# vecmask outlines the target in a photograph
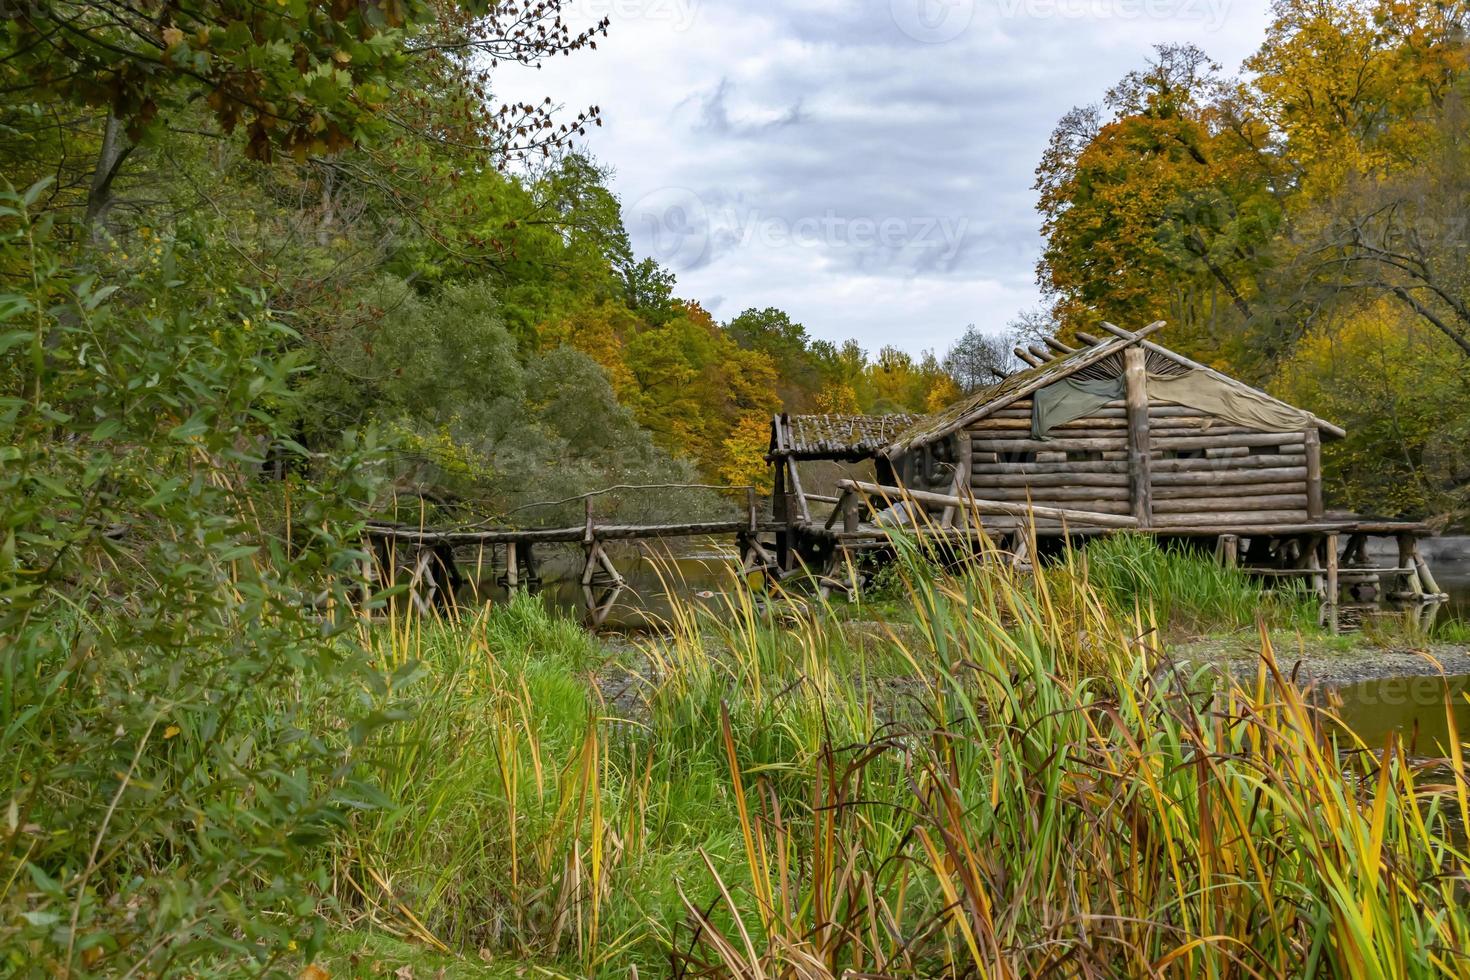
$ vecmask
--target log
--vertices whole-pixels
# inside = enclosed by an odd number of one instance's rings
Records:
[[[1340,595],[1338,537],[1337,533],[1328,533],[1324,539],[1326,574],[1326,601],[1323,610],[1329,632],[1335,634],[1339,632],[1338,607]]]
[[[1303,436],[1302,432],[1252,432],[1252,433],[1229,435],[1207,435],[1188,437],[1177,437],[1155,440],[1155,448],[1166,449],[1199,449],[1274,446],[1303,446]]]
[[[1028,486],[1037,488],[1073,486],[1112,487],[1127,488],[1128,482],[1127,473],[1063,472],[1042,474],[1020,474],[1012,473],[984,475],[983,484],[978,476],[971,485],[986,487],[1019,487]]]
[[[1263,454],[1228,459],[1210,458],[1200,458],[1155,460],[1153,467],[1155,473],[1200,472],[1222,473],[1231,472],[1250,472],[1262,469],[1305,466],[1305,456],[1298,453]]]
[[[982,488],[985,499],[1013,501],[1030,499],[1039,501],[1043,499],[1047,501],[1090,500],[1128,501],[1131,497],[1127,485],[1110,487],[1090,486],[1057,486],[1045,487],[1011,486],[1007,487],[986,485]]]
[[[1127,432],[1128,461],[1132,514],[1142,527],[1149,526],[1152,517],[1151,446],[1150,422],[1148,408],[1147,375],[1144,351],[1135,346],[1124,351],[1125,407],[1128,425]]]
[[[851,480],[842,480],[837,483],[840,488],[893,500],[910,499],[916,502],[943,506],[957,501],[964,508],[983,514],[989,513],[1013,516],[1061,520],[1084,525],[1089,524],[1105,527],[1130,528],[1139,526],[1133,518],[1061,508],[1031,507],[1006,502],[975,498],[958,498],[952,495],[910,490]]]
[[[1155,467],[1154,481],[1157,496],[1160,487],[1189,487],[1233,485],[1269,485],[1274,484],[1304,487],[1307,472],[1305,467],[1270,467],[1196,471],[1168,471],[1157,461]]]
[[[1029,415],[1022,418],[996,417],[981,419],[966,430],[973,435],[996,432],[1012,433],[1017,432],[1030,432],[1032,421]],[[1126,427],[1126,420],[1119,418],[1102,418],[1089,416],[1053,426],[1050,432],[1074,433],[1080,430],[1102,429],[1111,431],[1116,429],[1120,434]]]
[[[1227,449],[1245,455],[1248,448],[1267,446],[1291,447],[1288,451],[1277,455],[1303,453],[1303,438],[1301,433],[1280,433],[1253,432],[1231,435],[1210,435],[1158,438],[1151,439],[1153,451]],[[974,451],[1007,452],[1068,451],[1115,451],[1126,448],[1126,440],[1119,435],[1084,438],[1064,437],[1041,440],[1000,436],[985,437],[977,433],[972,440]]]
[[[1306,431],[1304,438],[1308,475],[1307,479],[1308,509],[1309,514],[1313,519],[1322,517],[1324,512],[1322,481],[1320,435],[1317,429],[1313,428]]]
[[[1299,510],[1214,512],[1194,514],[1168,514],[1157,517],[1154,523],[1155,529],[1166,529],[1170,527],[1209,526],[1223,528],[1232,533],[1238,533],[1242,536],[1250,536],[1251,528],[1261,528],[1273,525],[1307,525],[1307,516],[1304,508]]]
[[[1303,483],[1249,483],[1237,485],[1222,485],[1217,483],[1189,486],[1161,486],[1155,481],[1154,499],[1197,499],[1228,494],[1233,498],[1252,498],[1290,495],[1306,497]]]
[[[1306,509],[1307,499],[1305,494],[1285,494],[1285,495],[1171,498],[1162,498],[1154,501],[1154,510],[1159,513],[1211,513],[1227,510],[1285,510]]]
[[[974,439],[973,444],[974,451],[1013,452],[1054,452],[1119,450],[1125,448],[1126,442],[1121,433],[1115,437],[1082,439],[1062,438],[1043,440],[1024,438],[1002,438]]]
[[[1079,509],[1097,513],[1124,515],[1131,515],[1131,503],[1126,497],[1112,500],[1098,498],[1068,499],[1034,498],[1031,503],[1038,508],[1057,509]],[[1008,502],[1021,504],[1025,502],[1018,500]]]
[[[1082,460],[1059,463],[1021,462],[981,462],[978,452],[970,469],[975,479],[993,476],[1020,476],[1044,474],[1088,473],[1127,474],[1126,462],[1111,462],[1096,460]]]

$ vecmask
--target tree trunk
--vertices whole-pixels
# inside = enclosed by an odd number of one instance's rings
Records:
[[[95,241],[99,238],[102,225],[115,202],[113,185],[123,163],[134,148],[124,132],[122,123],[115,114],[109,113],[97,162],[89,188],[83,224]]]

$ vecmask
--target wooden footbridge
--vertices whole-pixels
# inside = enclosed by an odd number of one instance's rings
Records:
[[[745,511],[740,518],[711,521],[656,524],[599,523],[594,514],[594,499],[606,490],[585,494],[585,519],[580,525],[527,528],[488,526],[433,528],[371,521],[364,530],[374,559],[363,575],[370,589],[372,584],[406,584],[409,601],[421,612],[452,606],[460,589],[470,581],[465,572],[501,568],[498,583],[508,589],[535,588],[542,582],[535,548],[547,545],[576,545],[582,548],[584,560],[580,578],[591,624],[602,625],[627,584],[607,546],[614,542],[625,542],[734,536],[745,574],[776,571],[776,559],[768,543],[771,536],[786,527],[762,514],[762,502],[752,487],[745,487]],[[695,489],[702,485],[683,485],[664,489]]]

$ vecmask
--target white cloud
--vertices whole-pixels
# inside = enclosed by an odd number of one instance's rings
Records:
[[[1258,45],[1267,19],[1267,0],[817,0],[739,4],[724,0],[580,0],[580,11],[612,18],[609,36],[594,50],[552,60],[543,71],[503,67],[497,81],[503,97],[551,98],[572,110],[598,103],[605,121],[586,138],[585,149],[611,168],[635,247],[675,269],[679,294],[702,302],[722,319],[749,307],[780,306],[820,338],[856,338],[871,351],[888,342],[912,351],[946,347],[971,321],[994,331],[1041,299],[1032,279],[1041,242],[1031,186],[1035,167],[1055,121],[1071,106],[1095,101],[1126,72],[1140,66],[1155,43],[1193,41],[1231,71]]]

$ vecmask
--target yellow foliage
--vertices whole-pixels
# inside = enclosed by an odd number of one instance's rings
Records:
[[[771,469],[763,457],[769,447],[770,431],[769,417],[752,412],[739,418],[722,444],[722,455],[718,470],[721,481],[733,485],[753,485],[761,492],[770,494],[772,486]]]
[[[932,414],[941,411],[959,399],[962,393],[952,378],[947,375],[940,375],[934,379],[925,400],[925,411]]]
[[[817,413],[824,414],[857,415],[861,412],[857,395],[853,386],[845,382],[831,382],[824,386],[814,398],[814,408]]]

